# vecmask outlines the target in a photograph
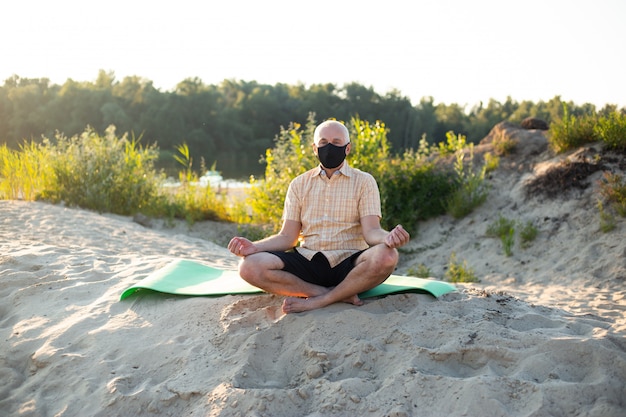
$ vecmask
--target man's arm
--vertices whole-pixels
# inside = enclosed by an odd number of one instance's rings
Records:
[[[367,243],[371,246],[385,243],[389,248],[397,248],[402,246],[409,242],[410,236],[408,232],[400,225],[398,225],[389,232],[384,230],[380,225],[380,218],[375,215],[361,217],[361,224],[364,236]]]
[[[285,220],[279,233],[258,241],[253,242],[243,237],[235,237],[229,242],[228,249],[237,256],[247,256],[258,252],[267,251],[286,251],[296,246],[301,230],[301,223],[293,220]]]

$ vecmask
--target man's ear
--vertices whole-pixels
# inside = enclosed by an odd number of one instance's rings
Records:
[[[347,145],[346,150],[346,155],[348,155],[350,153],[351,149],[351,143],[350,141]]]
[[[314,142],[312,145],[313,151],[316,156],[319,154],[317,152],[317,148]]]

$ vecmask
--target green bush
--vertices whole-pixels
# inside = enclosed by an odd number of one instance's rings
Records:
[[[410,276],[422,278],[428,278],[432,276],[432,274],[430,270],[425,264],[421,263],[414,267],[409,268],[407,272],[408,276]]]
[[[487,236],[500,238],[506,256],[512,256],[512,247],[514,243],[515,225],[515,221],[506,218],[500,215],[496,221],[492,223],[487,227],[486,234]]]
[[[52,168],[55,178],[54,184],[42,191],[41,197],[56,202],[64,201],[68,206],[75,206],[98,211],[125,215],[134,213],[151,204],[158,192],[160,180],[154,169],[153,162],[158,157],[155,146],[141,147],[138,140],[128,140],[125,134],[122,138],[115,136],[115,128],[110,126],[103,137],[88,127],[81,135],[68,138],[57,134],[57,145],[51,148],[52,160]]]
[[[183,184],[166,200],[163,207],[165,211],[153,210],[154,215],[185,219],[190,224],[206,220],[228,220],[228,209],[223,197],[218,195],[210,186],[195,186],[188,184]]]
[[[466,135],[456,134],[452,131],[448,131],[446,134],[446,142],[442,142],[438,143],[436,147],[433,147],[433,151],[437,150],[440,156],[444,156],[456,153],[459,150],[463,149],[467,146]]]
[[[163,188],[163,176],[156,171],[153,164],[158,152],[155,146],[141,147],[138,140],[116,137],[114,127],[108,128],[103,137],[88,127],[82,134],[69,138],[57,134],[55,145],[47,138],[40,144],[25,144],[18,150],[10,150],[6,146],[0,147],[0,198],[33,200],[40,199],[102,212],[129,215],[141,212],[152,217],[181,218],[191,223],[201,220],[230,220],[230,209],[223,197],[216,194],[211,188],[191,184],[199,178],[193,171],[188,148],[184,144],[178,148],[179,154],[174,158],[185,167],[179,174],[181,186],[174,188]]]
[[[489,152],[484,153],[485,165],[485,173],[489,173],[495,171],[500,165],[500,158],[497,154],[495,155]]]
[[[390,161],[378,180],[381,192],[381,202],[384,215],[382,223],[385,228],[391,228],[398,224],[402,224],[410,230],[416,231],[418,222],[446,213],[446,202],[451,194],[456,190],[457,184],[453,174],[436,168],[434,164],[426,162],[416,153],[409,151],[400,158],[395,158]]]
[[[614,215],[610,212],[605,210],[602,200],[597,200],[597,207],[599,212],[600,220],[600,230],[604,233],[608,233],[616,228],[616,220]]]
[[[582,146],[588,143],[600,141],[606,144],[607,148],[620,151],[626,151],[626,114],[616,111],[600,114],[587,114],[577,117],[568,113],[567,107],[564,103],[564,115],[562,119],[551,124],[549,139],[552,149],[557,152],[562,152]]]
[[[566,104],[563,104],[564,114],[562,119],[554,122],[550,125],[549,134],[549,142],[552,149],[558,153],[562,152],[582,146],[588,143],[596,142],[600,139],[595,129],[596,117],[592,115],[585,115],[577,117],[569,114]]]
[[[246,202],[254,214],[251,223],[260,224],[270,224],[273,228],[270,232],[279,230],[286,192],[292,179],[317,165],[317,160],[312,149],[315,121],[311,114],[304,131],[298,123],[293,123],[286,129],[281,128],[280,134],[276,137],[274,148],[267,149],[264,160],[266,164],[265,178],[261,180],[251,179],[252,186]]]
[[[531,242],[535,240],[538,234],[538,230],[531,221],[527,221],[522,227],[520,231],[521,247],[525,248],[529,247]]]
[[[620,151],[626,151],[626,115],[615,111],[598,119],[594,129],[597,136],[606,144],[608,148]]]
[[[499,238],[502,243],[504,252],[506,256],[511,256],[513,247],[515,242],[516,224],[518,222],[506,218],[499,214],[499,218],[487,226],[486,232],[486,236]],[[531,221],[524,223],[519,231],[520,243],[521,247],[525,248],[529,247],[531,242],[535,240],[538,234],[538,230]]]
[[[506,256],[511,256],[515,240],[515,227],[517,222],[506,218],[499,214],[499,218],[487,226],[486,235],[490,237],[495,237],[500,239]],[[531,221],[528,221],[523,224],[519,232],[520,242],[521,247],[525,248],[529,247],[530,243],[535,240],[538,233],[538,231]]]
[[[372,123],[360,120],[358,117],[351,119],[347,126],[350,131],[351,141],[353,141],[351,152],[347,159],[352,166],[366,172],[370,173],[376,178],[380,178],[383,173],[387,170],[391,156],[391,148],[387,136],[388,130],[383,122],[379,121]]]
[[[450,257],[449,261],[448,268],[445,274],[445,278],[450,282],[456,283],[461,282],[478,282],[478,279],[475,274],[474,270],[467,265],[467,261],[465,259],[462,263],[456,260],[456,253],[453,252]]]
[[[626,217],[626,182],[621,174],[605,172],[600,184],[600,193],[613,210],[617,212],[621,217]]]
[[[458,219],[464,217],[473,211],[477,207],[486,201],[488,194],[488,187],[484,180],[486,169],[485,165],[479,170],[475,170],[473,164],[473,144],[469,144],[469,162],[466,168],[464,163],[465,153],[465,149],[458,149],[455,154],[456,159],[454,167],[456,174],[457,186],[448,198],[446,202],[446,209],[449,214]]]

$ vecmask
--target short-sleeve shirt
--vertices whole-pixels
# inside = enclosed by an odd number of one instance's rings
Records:
[[[381,218],[381,209],[379,189],[372,175],[349,166],[345,161],[343,166],[329,179],[322,168],[318,167],[308,171],[295,178],[290,184],[286,196],[282,220],[291,220],[301,222],[302,228],[298,251],[310,261],[317,252],[323,252],[332,268],[352,254],[369,247],[364,238],[360,220],[364,216],[374,215]]]

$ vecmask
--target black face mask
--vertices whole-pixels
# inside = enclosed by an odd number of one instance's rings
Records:
[[[330,169],[336,168],[344,162],[346,155],[346,148],[348,144],[341,146],[337,146],[330,143],[322,147],[318,147],[317,151],[317,155],[319,160],[323,167]]]

